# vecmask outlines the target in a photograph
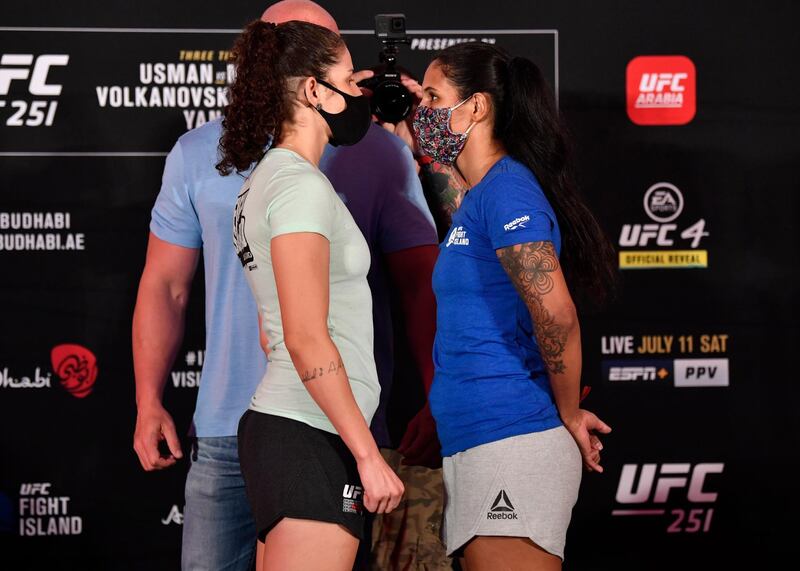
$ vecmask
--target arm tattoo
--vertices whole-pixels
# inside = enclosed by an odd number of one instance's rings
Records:
[[[331,361],[328,367],[319,367],[305,371],[300,380],[304,383],[327,375],[338,374],[340,370],[344,370],[344,365],[341,358],[338,363]]]
[[[554,282],[551,274],[560,267],[552,242],[534,242],[512,246],[498,250],[497,256],[518,292],[525,302],[532,316],[537,340],[542,356],[549,371],[553,374],[563,374],[567,368],[562,359],[568,337],[567,329],[557,322],[544,305],[543,296],[552,291]]]
[[[442,165],[438,163],[428,163],[420,167],[420,172],[423,189],[432,211],[438,227],[443,227],[446,232],[450,225],[452,215],[459,207],[464,196],[468,190],[465,183],[452,167]]]

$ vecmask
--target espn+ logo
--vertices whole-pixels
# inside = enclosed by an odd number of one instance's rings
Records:
[[[681,125],[689,123],[694,117],[696,112],[696,70],[692,61],[684,56],[638,56],[629,62],[626,72],[626,87],[627,113],[632,122],[638,125]]]
[[[634,381],[639,380],[652,381],[656,380],[658,374],[655,366],[612,366],[609,370],[609,381]]]
[[[69,62],[69,54],[45,54],[37,56],[30,54],[3,54],[0,58],[0,108],[11,108],[11,114],[5,119],[5,125],[11,127],[27,126],[32,127],[53,125],[58,103],[57,97],[61,95],[62,85],[51,81],[49,77],[53,67],[65,67]],[[14,91],[17,98],[9,100],[4,99]],[[15,83],[26,83],[25,91]]]

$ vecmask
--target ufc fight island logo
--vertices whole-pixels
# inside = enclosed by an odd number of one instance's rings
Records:
[[[19,497],[19,536],[71,536],[83,534],[83,517],[72,514],[70,496],[58,496],[51,493],[52,483],[46,482],[38,482],[34,483],[21,483]]]
[[[69,63],[69,56],[65,54],[45,54],[36,56],[32,54],[3,54],[0,58],[0,109],[9,108],[12,112],[5,118],[5,125],[11,127],[22,127],[53,126],[58,103],[57,97],[61,95],[62,85],[53,81],[50,75],[54,67],[63,67]],[[11,96],[10,100],[5,98]]]
[[[696,111],[696,71],[693,62],[685,56],[639,56],[629,62],[626,73],[626,88],[627,112],[631,121],[638,125],[683,125],[688,123],[694,118]]]

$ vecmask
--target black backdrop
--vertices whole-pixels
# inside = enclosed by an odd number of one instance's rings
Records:
[[[554,86],[577,142],[581,187],[621,253],[622,287],[618,303],[583,315],[584,381],[593,388],[586,404],[616,428],[606,440],[605,475],[586,475],[568,539],[567,569],[693,569],[751,564],[760,568],[793,551],[797,454],[793,353],[797,330],[795,247],[800,114],[796,58],[800,53],[799,10],[793,2],[491,2],[374,2],[338,0],[323,3],[338,20],[359,68],[375,63],[378,44],[369,36],[375,12],[404,12],[417,43],[403,50],[399,61],[420,75],[443,37],[492,41],[537,61]],[[149,211],[158,190],[165,155],[178,135],[219,110],[227,70],[218,50],[229,49],[235,30],[262,12],[259,2],[4,2],[0,21],[0,203],[0,569],[175,569],[179,560],[185,466],[150,475],[141,471],[131,445],[135,415],[129,322],[145,251]],[[198,278],[190,308],[186,339],[166,388],[165,402],[181,428],[189,426],[203,350],[202,282]],[[187,75],[158,85],[158,64],[187,63]],[[634,102],[642,89],[645,106],[626,108],[626,84]],[[631,61],[640,56],[685,56],[677,59]],[[696,114],[690,112],[696,79]]]

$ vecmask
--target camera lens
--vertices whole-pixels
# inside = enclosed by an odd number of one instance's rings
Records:
[[[392,123],[396,123],[406,118],[409,114],[411,110],[413,102],[412,96],[406,88],[399,82],[395,80],[386,80],[377,85],[373,92],[372,101],[373,113],[382,121]]]

